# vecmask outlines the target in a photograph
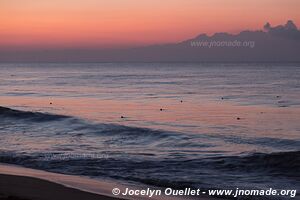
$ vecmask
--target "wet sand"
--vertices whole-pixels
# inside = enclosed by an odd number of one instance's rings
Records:
[[[118,198],[114,198],[96,194],[81,191],[76,189],[70,188],[48,181],[30,177],[19,176],[9,175],[0,174],[0,200],[54,200],[52,199],[59,200],[64,200],[68,199],[77,200],[115,200]]]
[[[112,182],[107,180],[97,180],[84,177],[60,174],[48,172],[40,170],[31,169],[9,164],[0,163],[0,200],[64,200],[68,199],[77,200],[118,200],[123,199],[144,200],[148,199],[157,200],[168,200],[191,199],[212,200],[216,198],[201,196],[195,198],[185,197],[163,196],[165,195],[153,197],[139,196],[122,197],[112,195],[112,188],[118,188],[124,192],[126,187],[130,187],[132,189],[145,189],[145,187],[136,188],[116,182]]]
[[[53,173],[40,170],[31,169],[9,164],[0,163],[0,200],[49,200],[64,200],[68,199],[77,200],[95,200],[99,199],[104,200],[116,200],[121,198],[114,197],[111,193],[112,188],[119,187],[123,188],[117,183],[105,181],[100,181],[78,176],[75,176]]]

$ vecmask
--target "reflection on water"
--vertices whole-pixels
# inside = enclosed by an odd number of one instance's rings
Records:
[[[300,64],[178,64],[20,64],[0,64],[0,71],[0,117],[0,153],[0,162],[8,162],[58,172],[96,177],[107,177],[159,186],[182,185],[201,186],[206,187],[227,185],[264,187],[269,186],[294,185],[298,173],[294,170],[299,168],[300,94]],[[56,155],[68,153],[75,155],[97,153],[106,157],[74,159],[60,161],[54,158],[49,160],[42,159],[50,153]],[[263,177],[258,184],[257,177]]]

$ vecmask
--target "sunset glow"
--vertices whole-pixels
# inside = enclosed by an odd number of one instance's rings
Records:
[[[109,1],[93,0],[43,0],[39,1],[33,0],[0,0],[0,47],[24,47],[28,48],[43,47],[53,47],[57,48],[66,47],[113,47],[175,42],[196,36],[201,33],[228,32],[235,33],[241,30],[248,29],[256,30],[261,28],[265,22],[269,21],[273,25],[282,23],[291,18],[296,24],[300,24],[300,1],[296,0],[248,0],[244,1],[236,0],[191,0],[187,1],[173,0],[167,0],[163,1],[155,0],[113,0]]]

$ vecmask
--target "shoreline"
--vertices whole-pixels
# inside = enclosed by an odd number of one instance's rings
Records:
[[[16,165],[8,164],[4,163],[0,163],[0,174],[5,175],[19,176],[24,177],[33,178],[50,182],[61,185],[65,187],[72,188],[85,192],[97,194],[99,195],[110,196],[114,197],[111,193],[111,189],[115,187],[121,187],[120,183],[106,181],[102,180],[100,181],[86,177],[77,176],[71,175],[61,174],[34,169],[24,167]]]
[[[61,200],[69,199],[76,200],[83,200],[81,199],[90,200],[120,200],[119,198],[115,198],[107,196],[86,192],[76,189],[64,186],[59,184],[44,180],[32,177],[20,176],[12,175],[0,174],[0,200],[54,200],[52,199]]]
[[[161,200],[196,199],[191,197],[160,196],[151,197],[141,196],[126,196],[125,198],[120,195],[115,197],[112,193],[112,188],[118,188],[122,191],[126,191],[126,188],[141,190],[146,188],[139,187],[139,188],[130,185],[126,185],[120,182],[115,182],[104,180],[97,180],[86,177],[60,174],[39,170],[27,168],[20,166],[2,163],[0,163],[0,200],[50,200],[54,199],[59,200],[71,199],[76,200],[95,200],[99,199],[104,200],[114,200],[128,199],[133,200],[142,199]],[[212,200],[216,198],[202,196],[198,196],[197,199],[206,200]]]
[[[82,199],[91,200],[97,199],[112,200],[117,200],[122,199],[111,194],[111,188],[120,187],[118,183],[116,183],[105,181],[100,181],[84,177],[60,174],[39,170],[27,168],[20,166],[2,163],[0,163],[0,200],[5,200],[10,197],[14,197],[16,199],[29,199],[27,200],[35,199],[42,200],[59,199],[71,199],[78,200]],[[54,195],[56,196],[48,199],[49,195]]]

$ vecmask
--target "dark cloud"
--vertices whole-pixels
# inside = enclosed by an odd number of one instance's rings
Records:
[[[268,32],[270,34],[274,36],[282,37],[290,39],[300,39],[300,32],[299,30],[292,20],[288,20],[286,24],[284,25],[280,25],[273,27],[272,27],[270,23],[266,23],[264,26],[264,30]]]

